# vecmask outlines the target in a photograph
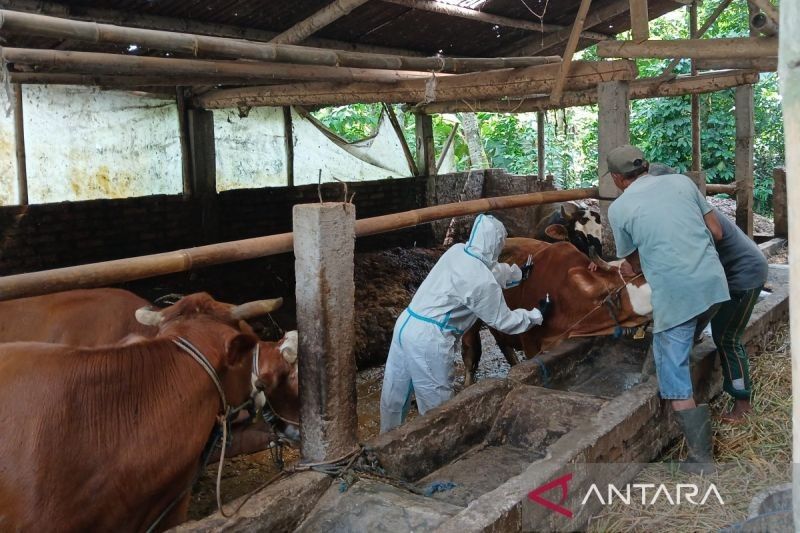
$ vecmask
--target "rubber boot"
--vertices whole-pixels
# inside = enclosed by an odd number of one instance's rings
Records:
[[[687,459],[679,464],[679,469],[684,472],[695,474],[713,474],[716,470],[714,463],[712,443],[712,436],[709,406],[704,404],[692,409],[674,411],[685,436],[689,453]]]

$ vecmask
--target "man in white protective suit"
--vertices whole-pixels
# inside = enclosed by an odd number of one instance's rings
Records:
[[[501,290],[518,284],[526,278],[532,267],[527,265],[524,272],[516,265],[498,263],[498,258],[504,246],[507,233],[501,222],[489,215],[479,215],[476,219],[467,243],[454,245],[444,253],[420,286],[409,305],[397,319],[386,365],[381,398],[381,432],[389,431],[403,422],[408,410],[411,392],[414,391],[420,415],[453,397],[454,364],[458,343],[463,333],[473,325],[478,318],[493,328],[508,334],[522,333],[542,323],[548,304],[540,301],[541,312],[537,308],[509,310]]]

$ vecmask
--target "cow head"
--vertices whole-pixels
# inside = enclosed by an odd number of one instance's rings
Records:
[[[536,238],[549,242],[557,242],[562,241],[572,243],[578,250],[588,256],[591,246],[602,255],[602,227],[600,213],[580,204],[572,202],[565,202],[561,207],[539,224],[544,228],[537,231]]]
[[[252,370],[252,355],[259,342],[253,330],[245,320],[277,310],[282,303],[282,299],[262,300],[239,305],[235,305],[218,302],[206,293],[197,293],[185,297],[173,305],[159,311],[143,308],[136,311],[135,316],[141,324],[159,327],[157,337],[182,337],[198,348],[208,359],[219,376],[229,405],[241,405],[249,398],[253,398],[260,392],[253,387],[250,377]]]
[[[297,442],[300,436],[299,429],[299,421],[300,411],[298,377],[298,331],[290,331],[285,334],[284,338],[277,342],[261,342],[259,354],[256,359],[252,382],[253,388],[261,392],[255,396],[256,405],[265,415],[276,430],[289,440]]]

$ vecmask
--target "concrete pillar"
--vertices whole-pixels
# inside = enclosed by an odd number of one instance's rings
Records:
[[[608,169],[606,159],[608,152],[619,146],[630,142],[629,126],[630,116],[629,86],[628,82],[612,81],[598,84],[598,107],[599,111],[598,126],[598,152],[599,194],[602,199],[600,203],[603,226],[603,252],[607,255],[614,255],[615,251],[613,238],[608,220],[608,209],[613,198],[617,197],[621,192],[614,184],[612,177],[606,173]]]
[[[219,228],[219,218],[217,201],[216,178],[216,161],[213,111],[194,109],[187,111],[187,120],[191,175],[191,187],[192,195],[200,202],[201,210],[201,220],[202,242],[207,243],[218,242]]]
[[[736,142],[735,149],[735,176],[737,187],[736,225],[749,236],[753,237],[753,205],[754,171],[754,100],[752,84],[736,87],[735,93]]]
[[[335,459],[353,451],[357,445],[356,384],[356,369],[353,351],[354,333],[354,269],[355,205],[340,203],[295,205],[293,211],[297,314],[299,337],[299,377],[301,408],[301,457],[304,462],[317,462]]]

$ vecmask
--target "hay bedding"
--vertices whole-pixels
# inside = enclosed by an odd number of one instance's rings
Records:
[[[750,500],[761,490],[791,480],[791,357],[788,325],[783,325],[771,334],[760,351],[750,350],[751,366],[755,389],[754,410],[747,423],[740,426],[728,426],[718,422],[719,415],[728,408],[729,396],[722,394],[712,404],[712,423],[714,427],[714,446],[719,472],[706,480],[696,476],[671,473],[665,462],[685,457],[683,438],[660,458],[661,462],[647,466],[632,483],[696,483],[702,488],[712,481],[717,486],[726,505],[720,505],[713,496],[702,506],[671,506],[665,501],[660,501],[654,506],[645,506],[633,503],[629,506],[619,504],[609,507],[590,521],[589,531],[623,531],[662,532],[715,531],[746,519]]]

